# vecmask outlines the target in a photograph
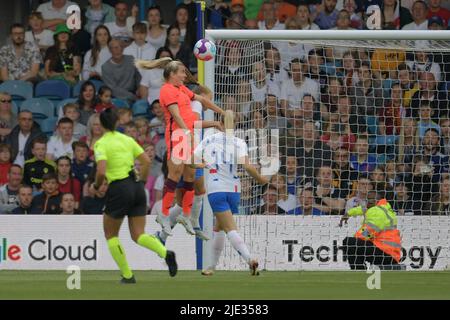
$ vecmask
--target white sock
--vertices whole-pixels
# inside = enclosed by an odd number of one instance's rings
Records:
[[[239,234],[236,230],[233,230],[227,233],[227,235],[228,239],[232,245],[234,249],[238,252],[243,259],[248,263],[250,262],[250,253],[248,249],[248,248]]]
[[[193,201],[192,209],[191,213],[191,217],[190,217],[192,225],[195,228],[200,228],[199,217],[200,219],[200,214],[202,206],[203,194],[201,195],[195,195]]]
[[[219,232],[213,231],[213,235],[212,256],[211,269],[215,269],[216,266],[223,250],[225,242],[225,233],[222,231]]]
[[[176,219],[182,212],[182,207],[181,207],[177,204],[174,205],[174,206],[169,209],[169,214],[170,224],[172,227],[173,228],[176,224]]]

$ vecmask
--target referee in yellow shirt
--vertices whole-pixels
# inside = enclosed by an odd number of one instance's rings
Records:
[[[142,148],[132,138],[115,131],[118,120],[117,112],[113,109],[107,109],[100,114],[100,122],[105,134],[94,145],[95,158],[97,165],[96,180],[90,187],[92,192],[99,189],[106,179],[109,184],[106,199],[103,222],[105,236],[107,240],[109,249],[122,274],[122,283],[136,283],[135,278],[128,264],[124,250],[118,237],[121,225],[125,216],[128,216],[129,228],[132,239],[140,245],[153,251],[166,261],[169,268],[170,276],[175,276],[177,272],[177,264],[174,252],[166,249],[156,237],[145,233],[145,227],[147,210],[146,203],[146,196],[144,188],[149,169],[149,158]],[[135,173],[134,168],[135,158],[141,163],[140,180]]]

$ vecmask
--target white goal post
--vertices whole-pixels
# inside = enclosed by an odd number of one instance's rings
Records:
[[[344,41],[346,46],[352,47],[358,47],[359,43],[363,41],[370,47],[372,42],[378,48],[382,48],[385,43],[394,43],[393,47],[402,49],[411,48],[416,40],[426,40],[434,42],[434,49],[450,53],[450,31],[425,31],[419,30],[415,31],[375,30],[249,30],[205,30],[205,38],[216,43],[221,40],[240,41],[305,41],[305,43],[325,46]],[[257,223],[264,224],[261,231],[269,233],[268,217],[259,217],[253,216],[238,216],[238,227],[254,228]],[[203,228],[212,239],[213,231],[213,215],[206,196],[203,205]],[[214,59],[205,63],[204,73],[205,85],[214,92],[216,63]],[[309,224],[305,227],[316,230],[318,221],[307,217],[292,217],[287,217],[289,223],[302,227],[302,223]],[[450,264],[449,253],[449,238],[448,234],[439,240],[443,249],[441,253],[445,259],[441,267]],[[212,249],[212,241],[204,241],[202,249],[202,267],[208,266],[210,260],[210,253]],[[424,221],[432,226],[443,225],[450,232],[449,216],[439,218],[439,222],[431,216]],[[252,238],[255,234],[248,230],[241,230],[244,239],[252,251]],[[262,264],[262,268],[277,269],[271,261]],[[213,120],[214,116],[211,111],[207,111],[204,116],[205,120]],[[327,223],[334,224],[337,217],[326,217]],[[416,226],[418,225],[411,216],[401,221],[410,221]],[[279,217],[272,218],[279,221],[286,225],[286,220]],[[237,254],[227,252],[228,255],[238,260]],[[237,264],[229,263],[227,267],[234,269]],[[356,229],[348,230],[349,234],[355,233]],[[281,267],[286,270],[294,270],[289,267]],[[205,171],[205,179],[209,173]],[[351,224],[355,229],[357,224]],[[299,222],[293,222],[297,218]],[[422,239],[427,236],[421,235]],[[445,232],[445,228],[440,231]],[[435,239],[431,237],[429,241]],[[302,265],[299,269],[303,269]],[[320,266],[315,269],[320,269]],[[331,269],[326,267],[324,269]]]

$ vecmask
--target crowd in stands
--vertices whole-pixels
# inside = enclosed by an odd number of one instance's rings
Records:
[[[249,64],[244,63],[248,54],[239,42],[217,42],[215,99],[222,108],[235,110],[239,128],[279,129],[281,167],[264,193],[244,178],[242,191],[242,214],[271,214],[320,215],[341,214],[355,205],[365,205],[368,190],[375,189],[384,195],[401,215],[449,214],[450,196],[449,160],[450,152],[450,123],[448,85],[450,81],[450,55],[445,52],[429,52],[430,42],[417,42],[415,50],[321,46],[301,42],[265,41],[261,57]],[[164,137],[164,113],[159,103],[159,90],[163,83],[162,69],[142,70],[135,67],[134,60],[167,57],[181,60],[195,75],[198,66],[191,49],[196,41],[194,1],[186,1],[175,8],[173,25],[163,25],[159,6],[148,7],[145,21],[138,21],[138,8],[119,1],[89,0],[89,5],[82,9],[82,28],[71,31],[66,24],[66,8],[73,3],[65,0],[52,0],[42,3],[30,14],[27,22],[12,24],[8,43],[0,48],[0,194],[0,214],[101,214],[107,189],[106,183],[94,195],[88,187],[95,177],[94,143],[103,135],[98,113],[108,108],[118,108],[120,117],[118,130],[136,139],[152,160],[151,171],[146,183],[149,211],[162,197],[164,178],[162,167],[166,149]],[[383,29],[424,30],[445,30],[450,24],[450,11],[442,7],[442,1],[405,1],[391,0],[360,1],[350,0],[264,1],[252,17],[246,7],[250,0],[215,1],[206,9],[208,28],[277,30],[366,29],[368,5],[379,5]],[[50,101],[53,107],[51,116],[44,118],[39,110],[26,108],[28,99],[36,97],[38,86],[53,80],[64,83],[70,90],[70,96]],[[22,100],[6,83],[16,81],[32,83],[35,94]],[[46,128],[51,117],[55,126]]]

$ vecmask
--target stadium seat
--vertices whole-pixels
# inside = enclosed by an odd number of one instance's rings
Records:
[[[19,108],[24,100],[28,99],[33,98],[33,85],[29,82],[24,81],[20,80],[8,80],[0,84],[0,92],[6,92],[10,94],[12,98],[16,103]]]
[[[19,108],[16,102],[13,100],[11,104],[11,109],[13,113],[13,114],[17,115],[19,111]]]
[[[72,97],[78,97],[80,93],[82,85],[87,81],[79,81],[73,88]],[[94,84],[96,91],[97,94],[99,90],[104,84],[102,81],[98,80],[88,80]]]
[[[57,117],[48,117],[50,118],[43,119],[40,121],[39,122],[42,132],[46,134],[49,137],[53,135],[54,134],[57,122]]]
[[[63,100],[58,103],[55,109],[55,116],[58,116],[56,117],[61,118],[63,115],[62,108],[68,103],[75,103],[77,102],[77,98],[68,98]]]
[[[65,81],[59,80],[48,80],[40,82],[36,85],[34,98],[46,98],[53,102],[55,106],[62,100],[69,98],[71,90],[70,86]]]
[[[130,107],[127,101],[118,98],[114,98],[110,100],[114,106],[118,108],[130,108]]]
[[[146,100],[137,100],[132,106],[133,117],[143,116],[147,118],[149,118],[150,115],[148,110],[149,106],[148,101]]]
[[[27,110],[33,113],[33,118],[36,120],[41,119],[45,119],[50,117],[54,117],[54,112],[55,108],[52,102],[49,100],[45,98],[32,98],[24,101],[21,106],[20,110]]]

